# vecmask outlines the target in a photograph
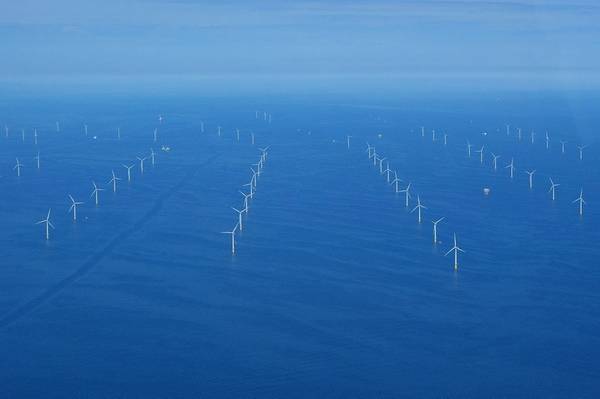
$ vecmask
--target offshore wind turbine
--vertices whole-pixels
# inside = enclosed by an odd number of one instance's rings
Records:
[[[217,126],[217,131],[219,138],[221,135],[221,126]]]
[[[155,153],[153,149],[153,148],[150,149],[150,153],[151,165],[154,166],[155,164]]]
[[[99,195],[98,195],[100,191],[104,191],[104,189],[100,188],[99,189],[94,180],[92,183],[94,188],[92,192],[91,193],[90,197],[95,197],[95,204],[98,205],[99,205]]]
[[[415,211],[416,209],[418,212],[418,223],[421,223],[422,221],[422,209],[427,209],[426,207],[421,204],[419,195],[418,197],[417,195],[417,206],[415,206],[411,212],[411,213]]]
[[[472,145],[469,141],[468,139],[467,142],[467,151],[469,159],[471,157],[471,153]]]
[[[383,171],[383,161],[387,159],[387,158],[383,157],[385,158],[379,158],[379,166],[380,174],[381,174],[385,173]]]
[[[584,145],[580,146],[577,146],[577,147],[579,150],[579,159],[582,160],[583,160],[583,151],[587,146],[588,145]]]
[[[17,170],[17,176],[20,177],[21,175],[21,169],[23,165],[20,162],[18,158],[16,158],[16,163],[14,167],[13,166],[13,170]]]
[[[529,177],[529,188],[532,189],[533,187],[533,175],[535,174],[536,170],[531,170],[533,171],[525,171],[525,173],[527,173]]]
[[[565,143],[566,145],[567,141],[560,141],[561,145],[561,153],[564,154],[565,152]]]
[[[34,145],[37,145],[38,143],[38,138],[37,129],[34,129]]]
[[[454,233],[454,246],[444,255],[446,256],[451,253],[454,252],[454,270],[457,271],[458,269],[458,255],[459,251],[464,253],[465,251],[458,247],[457,242],[456,233]]]
[[[571,202],[574,203],[578,202],[579,208],[579,215],[582,216],[583,214],[583,205],[587,203],[585,201],[583,198],[583,191],[581,188],[579,197],[573,201]]]
[[[117,129],[117,139],[120,140],[121,138],[121,131],[119,126]]]
[[[236,136],[238,143],[240,140],[240,132],[239,128],[236,128]],[[241,226],[240,229],[241,231]]]
[[[348,151],[350,148],[350,138],[353,136],[347,135],[346,137],[347,147]]]
[[[204,122],[202,121],[200,121],[200,127],[201,133],[204,133],[205,129],[204,128]]]
[[[130,166],[123,164],[121,165],[127,169],[127,174],[128,182],[131,182],[131,170],[135,165],[136,164],[128,165]]]
[[[432,129],[432,142],[435,142],[436,140],[436,138],[435,129]]]
[[[4,126],[5,133],[5,137],[8,138],[9,136],[9,129],[7,125]]]
[[[447,144],[447,134],[444,134],[443,136],[444,142],[444,146],[448,145]]]
[[[234,207],[232,207],[233,210],[238,213],[238,223],[240,231],[243,231],[243,216],[242,218],[243,213],[247,211],[247,208],[240,210]]]
[[[533,129],[531,132],[531,143],[534,144],[535,142],[535,132]]]
[[[484,148],[485,147],[483,144],[480,150],[476,150],[475,152],[478,152],[480,155],[480,163],[483,164]]]
[[[73,217],[73,221],[76,221],[77,219],[77,206],[80,205],[84,204],[84,202],[77,202],[70,194],[68,195],[72,203],[68,211],[69,212],[73,211],[72,212]]]
[[[421,126],[421,136],[424,137],[425,137],[425,127],[423,126]]]
[[[385,168],[384,172],[386,175],[386,180],[389,184],[390,182],[390,177],[391,169],[389,167],[389,162],[386,162],[386,170]]]
[[[251,133],[251,144],[254,145],[255,143],[255,135],[252,131]]]
[[[438,240],[437,239],[437,227],[438,223],[439,223],[445,219],[445,217],[443,217],[435,221],[432,221],[433,225],[433,243],[436,244],[437,244]]]
[[[50,233],[50,228],[54,229],[55,228],[53,224],[50,221],[51,207],[48,211],[46,218],[42,220],[37,222],[36,224],[45,224],[45,234],[46,240],[49,240],[50,236],[49,231]]]
[[[153,132],[153,142],[157,142],[158,130],[156,127]]]
[[[238,192],[243,195],[244,199],[244,206],[247,213],[248,207],[249,209],[248,202],[248,198],[252,198],[252,196],[251,194],[247,194],[241,191]]]
[[[491,154],[493,158],[493,167],[495,172],[497,169],[497,158],[498,160],[501,156],[500,155],[496,155],[493,153],[491,153]]]
[[[114,170],[112,170],[112,177],[107,184],[112,184],[113,188],[113,192],[116,193],[117,183],[117,181],[121,180],[121,178],[118,178],[115,174]]]
[[[409,182],[406,188],[397,192],[401,193],[405,193],[405,207],[407,207],[409,206],[409,202],[410,196],[411,198],[410,191],[411,183]]]
[[[549,149],[549,145],[550,139],[548,132],[546,130],[545,135],[545,141],[546,149]]]
[[[235,254],[235,234],[238,227],[238,224],[236,224],[233,229],[232,231],[225,231],[220,233],[225,234],[230,234],[231,236],[231,250],[232,254]]]
[[[555,195],[556,187],[560,186],[560,184],[555,184],[552,178],[549,178],[551,185],[549,191],[552,195],[552,199],[554,202],[555,198]]]
[[[395,183],[395,192],[400,194],[399,185],[398,183],[402,181],[402,180],[398,178],[397,174],[394,170],[394,178],[390,183],[390,185],[394,185]]]
[[[37,169],[40,169],[40,153],[39,150],[37,154],[34,158],[35,161],[36,159]]]
[[[84,124],[84,133],[87,138],[88,135],[88,125],[86,124]]]
[[[512,179],[514,176],[514,158],[511,158],[511,162],[507,165],[504,167],[510,169],[510,178]]]
[[[144,172],[144,161],[148,158],[146,157],[136,157],[140,162],[140,169],[142,175]]]
[[[518,141],[521,141],[522,139],[522,129],[520,128],[516,129],[518,130]]]

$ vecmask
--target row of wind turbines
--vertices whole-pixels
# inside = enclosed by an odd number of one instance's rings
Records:
[[[261,154],[258,162],[249,166],[252,173],[249,183],[243,184],[243,187],[248,187],[250,192],[239,190],[239,192],[243,197],[243,209],[238,209],[232,206],[232,210],[237,213],[237,221],[232,230],[230,231],[223,231],[222,234],[229,234],[231,237],[231,253],[236,254],[236,234],[238,230],[243,232],[244,221],[244,215],[248,215],[250,201],[253,199],[257,188],[257,182],[263,172],[263,169],[267,160],[269,146],[263,148],[258,148]]]
[[[468,158],[473,158],[473,153],[478,154],[479,162],[483,165],[487,154],[485,144],[476,150],[468,139],[466,142],[466,153]],[[585,201],[583,193],[583,188],[580,188],[578,197],[571,202],[577,204],[579,216],[583,216]],[[555,182],[552,177],[548,177],[549,185],[548,192],[553,202],[557,197],[557,189],[561,184]],[[514,157],[511,157],[510,162],[503,167],[508,170],[510,178],[514,180],[516,171]],[[530,190],[533,190],[534,184],[534,176],[538,170],[532,169],[522,171],[528,175],[528,185]],[[492,168],[494,172],[498,172],[498,161],[502,156],[490,151]],[[583,161],[584,157],[584,149],[588,147],[587,145],[577,145],[579,161]],[[550,137],[547,131],[545,133],[545,149],[550,150]],[[561,154],[565,154],[567,141],[561,140]],[[431,138],[432,142],[436,142],[437,138],[435,129],[431,130]],[[522,141],[522,129],[518,128],[517,133],[518,141]],[[531,143],[535,144],[535,131],[531,130]],[[421,137],[426,137],[426,131],[424,126],[421,126]],[[443,145],[447,145],[447,134],[443,134]],[[506,131],[507,135],[511,135],[510,125],[506,125]],[[486,136],[488,132],[483,132],[482,135]]]
[[[37,225],[43,224],[45,239],[50,240],[50,230],[55,228],[54,224],[50,221],[51,217],[52,208],[50,208],[47,213],[45,218],[35,223]],[[156,165],[156,154],[152,148],[149,155],[136,157],[139,167],[140,174],[144,174],[144,163],[146,160],[150,160],[153,167]],[[85,203],[82,201],[78,201],[70,194],[68,194],[68,198],[72,202],[67,212],[71,214],[73,223],[77,221],[78,213],[78,207]],[[100,193],[106,190],[99,185],[92,179],[92,184],[93,188],[90,194],[90,198],[93,198],[96,207],[100,206]],[[117,193],[118,182],[124,179],[117,176],[113,168],[111,172],[111,177],[105,185],[112,188],[113,193]],[[126,169],[127,179],[128,184],[132,182],[132,169],[136,166],[136,162],[121,165]]]
[[[384,175],[388,184],[394,187],[395,194],[404,194],[405,198],[405,207],[408,208],[412,197],[410,193],[411,187],[410,181],[405,188],[401,189],[399,184],[402,180],[399,178],[396,170],[391,170],[389,162],[386,157],[380,156],[376,151],[375,147],[367,143],[367,147],[366,151],[369,159],[378,170],[380,175]],[[458,258],[458,254],[465,251],[458,246],[456,232],[453,236],[454,245],[445,253],[445,257],[453,252],[454,258],[454,270],[457,271],[459,267]],[[411,211],[411,213],[417,212],[417,220],[420,225],[423,220],[423,210],[429,209],[421,203],[420,195],[417,195],[417,201],[416,205]],[[438,245],[438,224],[446,218],[442,217],[432,221],[433,227],[433,244]],[[350,136],[347,136],[347,147],[350,148]],[[383,165],[385,160],[386,163],[385,170]]]

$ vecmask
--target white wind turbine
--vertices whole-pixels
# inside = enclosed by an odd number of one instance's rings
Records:
[[[238,213],[238,223],[240,231],[243,231],[243,213],[247,211],[247,207],[241,210],[236,209],[238,208],[232,207],[233,210]]]
[[[406,188],[397,192],[401,193],[405,193],[405,207],[407,207],[409,206],[409,202],[410,196],[411,198],[410,191],[411,183],[409,182]]]
[[[458,255],[459,251],[464,253],[465,251],[458,247],[457,242],[456,233],[454,233],[454,246],[444,255],[446,256],[451,253],[454,252],[454,270],[457,271],[458,269]]]
[[[561,153],[564,154],[565,152],[565,143],[566,145],[567,141],[560,141],[561,145]]]
[[[522,139],[522,129],[520,128],[516,129],[518,130],[518,141],[521,141]]]
[[[483,144],[480,150],[476,150],[475,152],[478,152],[480,155],[480,163],[483,164],[484,151],[484,147],[485,147]]]
[[[472,145],[467,139],[467,150],[468,156],[469,158],[471,157],[471,153]]]
[[[398,178],[397,174],[394,170],[394,178],[390,183],[390,185],[395,185],[395,191],[396,193],[400,193],[399,186],[399,182],[403,181],[402,180]]]
[[[37,154],[34,158],[34,160],[36,160],[37,169],[40,169],[40,154],[39,150]]]
[[[38,138],[37,129],[34,129],[34,145],[37,145],[38,143]]]
[[[77,219],[77,206],[80,205],[84,204],[84,202],[77,202],[69,193],[69,197],[72,203],[68,211],[69,212],[73,211],[72,212],[73,217],[73,221],[76,221]]]
[[[535,131],[532,130],[531,133],[531,143],[534,144],[535,142]]]
[[[92,183],[94,188],[92,192],[91,193],[90,197],[95,197],[95,204],[98,205],[99,205],[99,195],[98,195],[100,191],[104,191],[104,189],[100,188],[99,189],[94,180]]]
[[[153,132],[153,142],[157,142],[158,130],[156,127]]]
[[[150,149],[150,153],[151,165],[154,166],[155,164],[155,153],[153,149],[153,148]]]
[[[571,202],[574,203],[578,202],[579,208],[579,215],[582,216],[583,214],[583,205],[587,203],[585,201],[583,198],[583,191],[581,188],[579,197],[573,201]]]
[[[127,174],[128,182],[131,182],[131,170],[135,165],[136,164],[128,165],[122,164],[123,167],[127,169]]]
[[[421,204],[419,195],[418,197],[417,195],[417,205],[413,209],[411,212],[411,213],[415,211],[416,209],[418,212],[418,223],[421,223],[422,221],[422,209],[427,209],[426,207]]]
[[[510,178],[512,179],[514,176],[514,158],[511,158],[511,162],[507,165],[504,167],[510,169]]]
[[[549,178],[551,185],[549,191],[552,195],[552,199],[554,202],[555,198],[556,187],[560,186],[560,184],[555,184],[552,178]]]
[[[14,167],[13,166],[13,170],[17,170],[17,176],[20,177],[21,175],[21,169],[23,165],[20,162],[18,158],[16,158],[16,163]]]
[[[383,171],[383,161],[387,159],[387,158],[383,157],[385,158],[380,158],[378,159],[379,163],[379,168],[380,174],[381,174],[385,173]]]
[[[45,219],[42,220],[37,222],[36,224],[45,224],[45,234],[46,240],[49,240],[50,236],[49,231],[50,233],[50,228],[54,229],[55,228],[53,224],[50,221],[51,208],[50,208]]]
[[[144,172],[144,161],[148,158],[146,157],[136,157],[140,162],[140,171],[142,175]]]
[[[497,160],[501,157],[500,155],[496,155],[493,153],[491,153],[491,154],[493,158],[493,167],[495,172],[497,169]]]
[[[225,231],[220,233],[225,234],[230,234],[231,236],[231,250],[232,254],[235,254],[235,234],[238,227],[238,224],[236,224],[233,229],[232,231]]]
[[[445,217],[443,217],[435,221],[432,221],[433,225],[433,243],[436,244],[438,243],[437,236],[437,227],[438,223],[439,223],[445,219]]]
[[[529,177],[529,188],[532,189],[533,187],[533,175],[535,174],[536,170],[531,170],[533,171],[525,171],[525,173],[527,173]]]
[[[548,133],[546,130],[545,135],[545,141],[546,149],[549,149],[550,138]]]
[[[579,150],[579,159],[582,160],[583,160],[583,151],[586,147],[587,149],[587,145],[583,145],[581,146],[577,146],[577,147]]]
[[[244,207],[246,210],[247,213],[249,206],[248,202],[248,198],[252,198],[251,194],[247,194],[241,191],[238,192],[243,195],[244,199]]]
[[[112,184],[113,188],[113,192],[116,193],[117,185],[117,181],[121,180],[121,178],[117,177],[115,174],[114,170],[112,170],[112,176],[108,183],[106,184]]]
[[[350,148],[350,138],[351,138],[353,137],[349,135],[347,137],[346,135],[347,146],[348,151]]]
[[[204,123],[202,120],[200,123],[200,127],[201,133],[204,133],[205,129],[204,128]]]

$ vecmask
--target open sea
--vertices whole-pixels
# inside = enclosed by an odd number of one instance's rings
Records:
[[[599,398],[600,386],[600,94],[588,92],[504,92],[352,95],[203,96],[190,94],[4,95],[0,103],[0,398]],[[239,208],[262,148],[270,147],[232,256],[228,231],[235,226]],[[367,141],[397,174],[402,188],[411,183],[410,207],[367,156]],[[458,272],[448,254],[455,232],[461,249]],[[47,241],[41,224],[50,207],[53,226]],[[81,202],[76,223],[71,219],[69,194]],[[425,207],[421,225],[413,209],[418,195]],[[586,204],[581,218],[574,202],[582,188]],[[98,207],[90,196],[93,179],[101,188]],[[153,148],[155,165],[147,158],[142,175],[136,157],[148,156]],[[113,170],[120,179],[115,194],[107,183]],[[432,241],[432,220],[440,218],[437,244]],[[559,184],[554,202],[549,193],[549,177]],[[524,170],[536,169],[531,191]],[[515,169],[513,180],[505,167],[513,157]],[[135,164],[129,183],[123,164]],[[581,161],[576,145],[587,144]],[[491,153],[501,156],[494,172]],[[20,178],[14,168],[17,157],[22,165]],[[474,145],[470,159],[467,153],[467,140]],[[475,151],[484,145],[483,163]],[[34,157],[40,152],[40,169]]]

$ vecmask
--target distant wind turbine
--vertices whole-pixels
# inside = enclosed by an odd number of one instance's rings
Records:
[[[491,153],[491,154],[493,158],[493,167],[495,172],[497,169],[497,160],[501,157],[500,155],[496,155],[493,153]]]
[[[77,202],[69,193],[69,197],[72,203],[70,207],[68,212],[72,212],[73,217],[73,221],[76,221],[77,219],[77,206],[80,205],[85,204],[82,202]]]
[[[17,170],[17,176],[20,177],[21,175],[21,169],[23,165],[20,162],[18,158],[16,158],[16,163],[13,169],[16,170]]]
[[[583,151],[586,147],[587,149],[587,145],[583,145],[581,146],[577,146],[577,147],[579,150],[579,159],[582,160],[583,160]]]
[[[92,181],[93,186],[94,188],[92,192],[91,193],[90,197],[95,197],[95,204],[98,205],[99,205],[99,195],[98,195],[100,191],[104,191],[104,189],[98,188],[98,187],[95,182],[96,181]]]
[[[437,239],[437,227],[438,223],[439,223],[445,219],[445,217],[443,217],[435,221],[432,221],[433,225],[433,243],[436,244],[437,244],[438,240]]]
[[[237,208],[233,207],[232,208],[238,215],[238,223],[240,231],[243,231],[243,216],[242,218],[243,213],[247,211],[247,208],[241,209],[243,210],[238,210]]]
[[[531,170],[533,171],[525,171],[525,173],[527,173],[529,177],[529,188],[532,189],[533,187],[533,175],[535,174],[536,170]]]
[[[128,182],[131,182],[131,170],[135,165],[136,164],[128,165],[122,164],[123,167],[127,169],[127,174]]]
[[[506,166],[504,167],[510,169],[510,178],[512,179],[514,176],[514,158],[511,158],[511,162]]]
[[[121,180],[121,178],[117,177],[115,174],[114,170],[112,170],[112,176],[108,183],[106,184],[112,184],[113,188],[113,192],[117,193],[116,192],[117,186],[117,181]]]
[[[560,184],[555,184],[552,178],[549,178],[551,185],[549,191],[552,195],[552,200],[554,201],[555,199],[556,187],[560,186]]]
[[[238,224],[236,224],[233,229],[232,231],[225,231],[220,233],[225,234],[230,234],[231,236],[231,250],[232,254],[235,254],[235,234],[238,227]]]
[[[50,228],[54,229],[55,228],[53,224],[50,221],[51,207],[48,211],[46,218],[42,220],[37,222],[36,224],[45,224],[45,234],[46,240],[49,240],[50,236],[49,231],[50,233]]]
[[[405,193],[405,207],[407,207],[409,206],[409,202],[410,196],[411,198],[410,191],[411,183],[409,182],[406,188],[397,192],[401,193]]]
[[[144,172],[144,161],[148,158],[146,157],[136,157],[140,162],[140,171],[142,175]]]
[[[571,202],[574,203],[578,202],[579,208],[579,215],[582,216],[583,214],[583,205],[587,203],[585,201],[583,198],[583,191],[581,188],[579,197],[573,201]]]
[[[415,211],[415,210],[418,211],[418,222],[421,223],[422,221],[422,209],[427,209],[426,207],[421,204],[419,195],[418,197],[417,195],[417,205],[413,209],[411,212],[411,213]]]
[[[454,270],[457,271],[458,269],[458,255],[459,251],[464,253],[465,251],[458,247],[457,242],[456,233],[454,233],[454,246],[444,255],[446,256],[451,253],[454,252]]]

